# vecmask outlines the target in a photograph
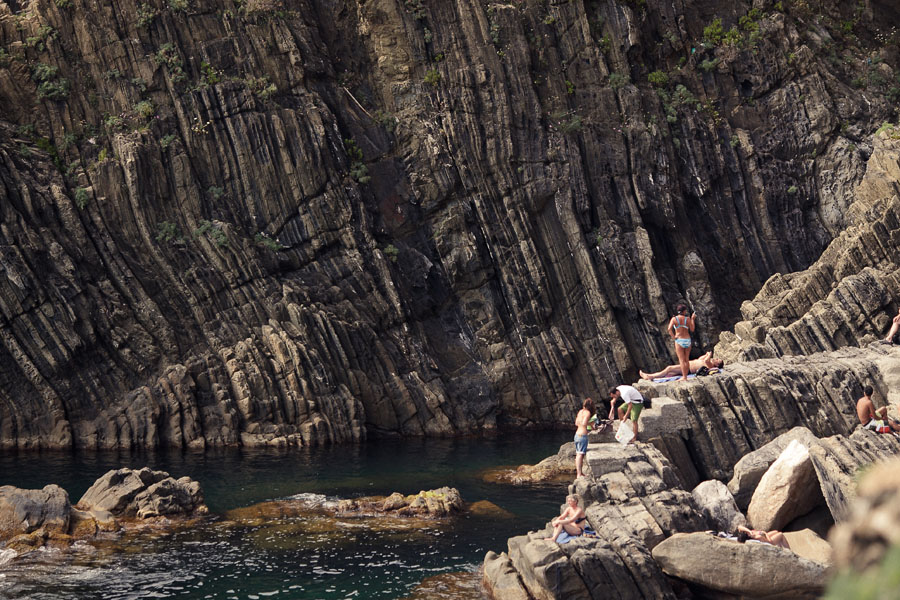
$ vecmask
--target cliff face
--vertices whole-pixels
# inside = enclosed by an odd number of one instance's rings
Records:
[[[595,393],[645,364],[671,361],[670,344],[662,331],[673,303],[686,297],[698,312],[705,347],[771,275],[807,268],[852,220],[846,209],[871,152],[870,133],[891,117],[899,92],[896,34],[878,29],[900,18],[893,2],[735,2],[725,8],[705,1],[510,2],[395,0],[202,1],[0,0],[0,447],[97,447],[358,441],[368,434],[449,434],[499,426],[569,421],[575,396]]]

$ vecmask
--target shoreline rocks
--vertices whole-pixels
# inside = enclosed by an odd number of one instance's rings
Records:
[[[102,532],[123,534],[148,526],[169,529],[208,514],[199,483],[187,477],[176,480],[163,471],[153,471],[147,468],[136,470],[125,468],[108,472],[99,478],[74,506],[70,505],[68,493],[57,485],[49,485],[40,490],[24,490],[10,486],[0,487],[0,545],[18,555],[46,546],[66,548],[78,540],[91,540]]]

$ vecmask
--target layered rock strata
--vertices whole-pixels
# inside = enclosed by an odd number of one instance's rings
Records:
[[[542,2],[271,0],[224,5],[216,1],[0,0],[0,447],[87,448],[324,443],[360,440],[371,434],[454,434],[495,427],[569,423],[577,399],[600,391],[646,362],[670,363],[672,347],[663,330],[672,304],[686,297],[700,313],[699,343],[705,347],[770,276],[807,267],[850,221],[845,208],[872,149],[868,135],[893,115],[892,84],[900,63],[885,24],[899,20],[895,4],[871,1],[861,9],[836,0],[816,3],[735,2]]]

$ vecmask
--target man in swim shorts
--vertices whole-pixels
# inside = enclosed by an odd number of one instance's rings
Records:
[[[621,385],[610,390],[611,412],[617,401],[621,399],[624,402],[618,410],[618,415],[623,424],[629,417],[633,425],[634,438],[630,443],[636,442],[638,433],[638,420],[643,407],[643,397],[637,389],[631,386],[625,385]]]
[[[576,433],[574,437],[576,456],[576,478],[580,478],[584,476],[582,469],[584,458],[587,452],[588,440],[588,424],[590,420],[594,415],[595,409],[593,401],[590,397],[584,400],[582,408],[576,416],[575,424],[576,426]]]
[[[879,431],[879,427],[889,426],[889,431],[900,432],[900,423],[887,418],[887,407],[882,407],[876,410],[871,398],[874,392],[871,386],[864,387],[864,396],[859,399],[856,406],[858,417],[861,423],[867,429],[875,431]]]

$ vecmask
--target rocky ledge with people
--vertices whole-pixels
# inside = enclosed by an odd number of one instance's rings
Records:
[[[650,442],[624,446],[616,443],[590,444],[586,460],[587,477],[576,480],[570,487],[575,502],[568,501],[561,518],[583,513],[590,535],[564,535],[552,542],[554,520],[543,529],[508,539],[508,552],[486,554],[483,577],[486,589],[496,600],[516,598],[589,599],[612,597],[673,598],[688,590],[698,595],[724,593],[753,597],[816,597],[825,589],[832,552],[825,538],[832,525],[847,519],[855,494],[857,473],[872,462],[900,453],[900,437],[876,434],[859,426],[851,434],[818,438],[805,428],[795,428],[750,454],[735,467],[730,485],[711,479],[691,488],[685,486],[668,458]],[[772,568],[797,577],[747,577],[752,572]],[[746,508],[766,499],[762,514]],[[742,528],[751,533],[743,544],[737,536]],[[731,490],[736,490],[744,500],[740,509]]]

